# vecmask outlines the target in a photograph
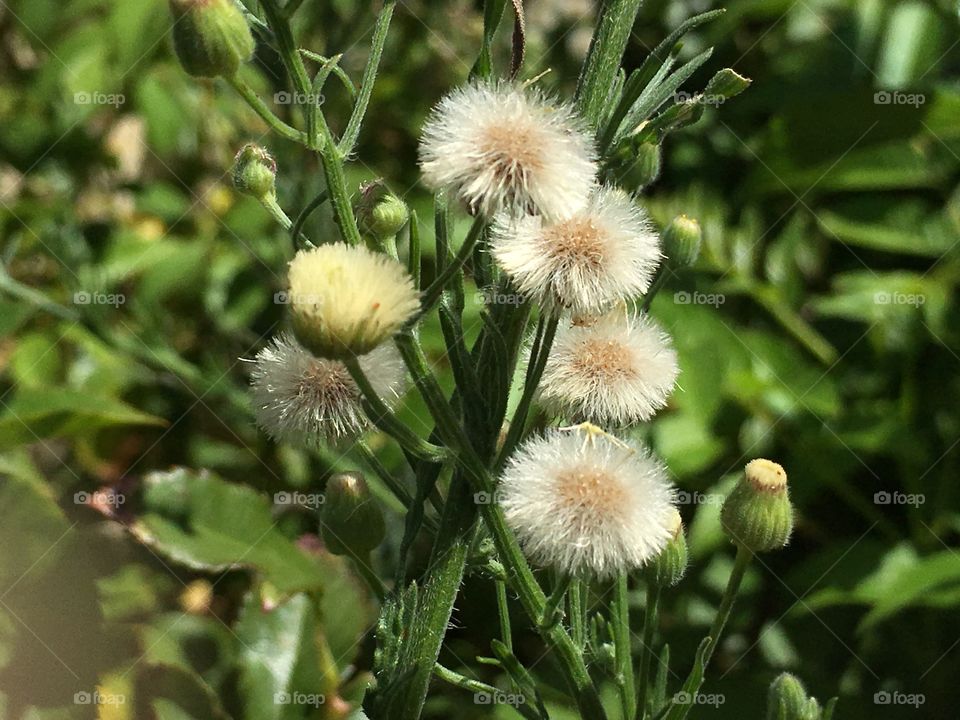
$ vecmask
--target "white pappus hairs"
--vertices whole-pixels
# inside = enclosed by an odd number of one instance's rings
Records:
[[[646,315],[631,317],[624,311],[614,311],[602,317],[578,321],[559,330],[557,334],[539,385],[539,401],[549,412],[572,421],[586,420],[605,426],[621,426],[640,421],[646,421],[665,406],[674,388],[679,371],[676,353],[666,332]]]
[[[361,406],[359,390],[344,364],[338,360],[317,358],[301,346],[291,335],[285,333],[276,337],[257,354],[251,374],[251,391],[257,425],[276,441],[315,446],[322,441],[334,441],[354,436],[367,428],[369,424]],[[384,344],[358,359],[359,363],[379,396],[390,406],[397,401],[405,386],[405,368],[398,350],[391,344]]]
[[[645,449],[610,436],[594,426],[581,427],[564,430],[553,430],[525,442],[514,454],[501,475],[497,496],[509,526],[516,534],[525,552],[535,564],[556,568],[565,574],[593,576],[603,578],[639,567],[659,554],[671,537],[670,509],[673,503],[674,493],[663,465]]]
[[[500,216],[494,225],[492,233],[492,252],[499,265],[514,281],[519,289],[545,307],[563,307],[578,315],[600,314],[616,303],[638,297],[648,290],[661,259],[659,236],[653,228],[645,212],[630,195],[616,188],[605,186],[594,192],[585,208],[561,220],[552,223],[535,216],[516,218]]]
[[[445,190],[460,197],[475,212],[488,216],[503,212],[513,216],[535,213],[551,218],[561,218],[583,206],[596,182],[597,166],[593,137],[569,104],[551,98],[536,88],[527,88],[508,82],[477,81],[453,90],[441,100],[431,113],[423,129],[419,152],[424,181],[432,190]]]

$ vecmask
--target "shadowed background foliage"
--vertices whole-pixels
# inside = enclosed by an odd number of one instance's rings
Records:
[[[0,517],[0,718],[312,718],[271,700],[276,688],[326,687],[316,667],[337,673],[355,665],[354,698],[370,665],[375,606],[348,569],[318,546],[311,512],[278,513],[267,500],[281,491],[316,498],[331,470],[362,466],[347,448],[308,451],[273,445],[254,427],[245,391],[248,359],[281,327],[283,274],[291,243],[257,203],[232,191],[228,174],[234,152],[246,141],[263,142],[277,155],[279,203],[293,216],[323,187],[316,161],[275,137],[223,84],[189,79],[173,60],[165,2],[112,3],[99,0],[8,0],[0,5]],[[719,500],[748,458],[775,457],[787,468],[800,519],[792,545],[752,566],[704,691],[724,694],[724,704],[695,709],[695,718],[758,717],[769,681],[784,668],[798,673],[818,697],[840,696],[836,718],[951,717],[960,697],[954,678],[960,651],[960,486],[960,373],[956,288],[960,275],[960,99],[957,9],[946,1],[730,0],[725,15],[686,37],[683,60],[715,45],[711,61],[687,84],[701,90],[715,68],[730,67],[754,81],[747,93],[706,111],[700,123],[670,136],[663,147],[662,172],[640,195],[661,226],[683,212],[705,228],[698,264],[673,276],[652,306],[681,352],[680,388],[649,434],[681,488],[682,512],[690,530],[692,565],[684,583],[664,598],[663,631],[676,657],[689,657],[709,622],[733,559],[718,523]],[[417,184],[416,145],[421,122],[439,95],[466,78],[482,40],[482,11],[473,2],[400,2],[349,183],[381,177],[425,219],[432,200]],[[541,84],[569,95],[591,35],[594,7],[588,0],[529,0],[525,79],[549,69]],[[377,9],[371,2],[305,0],[295,18],[301,44],[323,54],[345,53],[340,66],[359,79]],[[487,653],[496,615],[486,587],[467,579],[443,663],[494,682],[497,674],[472,660]],[[685,18],[717,6],[697,1],[645,4],[627,54],[628,70]],[[237,559],[281,588],[318,588],[320,614],[294,603],[261,624],[246,570],[224,570]],[[427,717],[518,717],[509,707],[475,705],[464,691],[436,684]],[[280,60],[262,47],[245,77],[267,98],[285,88]],[[533,635],[518,626],[518,655],[548,681],[557,682]],[[336,131],[349,115],[345,90],[331,81],[323,105]],[[424,340],[439,371],[446,372],[442,339],[434,327]],[[311,237],[336,232],[326,209],[307,223]],[[882,703],[893,691],[925,697],[922,708]],[[482,298],[469,296],[465,325],[476,333]],[[395,552],[401,526],[395,513],[381,563]],[[426,413],[413,395],[402,412],[414,426]],[[115,487],[125,502],[104,505],[92,492]],[[389,468],[400,468],[399,454],[372,438]],[[510,33],[498,37],[496,61],[506,67]],[[272,686],[275,664],[287,663],[289,684]],[[196,505],[184,501],[188,487],[205,492]],[[127,702],[92,704],[95,691]],[[168,563],[171,551],[189,559],[185,566]],[[172,466],[210,470],[202,478]]]

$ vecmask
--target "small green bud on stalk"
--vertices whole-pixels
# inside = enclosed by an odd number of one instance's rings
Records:
[[[690,266],[694,264],[699,256],[702,242],[702,230],[698,221],[685,215],[681,215],[673,219],[662,233],[662,241],[668,260],[673,267],[678,268]]]
[[[767,720],[819,720],[821,716],[820,706],[816,699],[808,697],[805,688],[797,678],[789,673],[782,673],[771,683],[768,694]]]
[[[648,569],[648,579],[662,589],[672,587],[679,583],[685,573],[688,559],[687,544],[682,521],[679,513],[675,508],[671,508],[671,516],[670,521],[673,528],[672,536],[663,550],[652,562]]]
[[[627,141],[616,154],[616,162],[619,167],[615,170],[623,186],[640,190],[652,184],[660,175],[662,163],[662,151],[660,145],[652,140],[639,140],[634,138]]]
[[[235,157],[232,173],[233,184],[239,192],[253,197],[262,202],[276,197],[275,183],[277,168],[277,163],[267,150],[252,143],[244,146]]]
[[[365,560],[371,551],[381,543],[385,536],[385,527],[382,512],[371,494],[362,474],[354,471],[336,474],[328,481],[325,498],[321,514],[321,535],[328,550],[335,555],[346,555]]]
[[[793,528],[793,509],[789,499],[787,487],[787,476],[783,468],[778,464],[766,459],[756,459],[747,464],[744,476],[724,502],[721,512],[721,522],[726,533],[736,542],[754,552],[777,550],[787,544]]]
[[[255,42],[245,17],[235,0],[170,0],[170,7],[174,18],[173,33],[175,52],[184,70],[191,75],[198,77],[218,77],[232,78],[243,64],[251,59],[255,48]]]
[[[721,97],[725,100],[733,97],[741,93],[749,87],[752,82],[751,80],[740,75],[730,68],[726,68],[717,72],[709,82],[704,92],[705,96]]]
[[[361,231],[381,240],[395,236],[406,223],[409,217],[409,209],[403,201],[390,192],[382,181],[377,180],[364,184],[361,188],[360,197],[355,209],[357,218]]]

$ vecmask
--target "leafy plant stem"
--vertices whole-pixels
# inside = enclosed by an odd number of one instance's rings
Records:
[[[658,622],[660,594],[661,590],[657,583],[648,580],[646,591],[646,601],[643,634],[643,642],[639,673],[637,682],[638,690],[635,719],[642,720],[646,714],[646,706],[648,691],[650,668],[650,659],[654,654],[653,645]]]
[[[612,610],[612,620],[614,635],[614,644],[618,686],[624,718],[630,718],[634,716],[636,699],[631,648],[631,636],[627,576],[625,572],[619,572],[614,582]]]

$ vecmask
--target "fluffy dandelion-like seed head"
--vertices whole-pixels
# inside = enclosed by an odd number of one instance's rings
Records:
[[[291,308],[294,333],[301,344],[317,356],[334,358],[365,354],[398,331],[420,308],[419,295],[410,276],[399,263],[386,255],[373,252],[363,247],[336,243],[299,251],[289,265],[289,301]]]
[[[494,225],[492,249],[496,260],[522,291],[544,306],[558,306],[568,308],[576,314],[599,314],[619,301],[631,299],[647,291],[661,258],[659,240],[645,213],[629,195],[615,188],[605,187],[593,194],[587,206],[565,219],[551,223],[534,216],[519,218],[500,217]]]
[[[251,377],[251,390],[257,424],[276,441],[300,444],[315,444],[323,440],[332,441],[358,434],[369,425],[362,409],[359,390],[344,365],[340,360],[316,358],[289,335],[282,333],[257,354]],[[358,360],[379,396],[389,404],[397,400],[404,386],[405,370],[399,352],[391,345],[382,345]]]
[[[592,138],[569,106],[552,100],[536,89],[526,89],[507,83],[473,83],[454,90],[442,99],[426,122],[420,145],[420,161],[425,183],[434,190],[444,189],[456,194],[474,210],[489,216],[501,211],[513,216],[534,213],[553,218],[562,217],[584,205],[594,184],[597,171],[596,154]]]
[[[617,313],[611,313],[588,324],[575,324],[558,331],[540,383],[540,401],[548,411],[572,420],[585,419],[599,424],[620,426],[649,419],[665,405],[674,387],[679,370],[676,353],[671,345],[669,337],[654,321],[645,316],[633,318]]]
[[[642,448],[621,441],[602,432],[590,433],[577,429],[572,432],[555,430],[526,442],[513,456],[501,476],[498,494],[508,524],[516,534],[524,550],[534,562],[573,575],[587,574],[607,578],[619,571],[637,568],[658,555],[670,539],[674,530],[669,511],[672,506],[673,492],[663,465]]]

